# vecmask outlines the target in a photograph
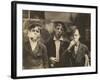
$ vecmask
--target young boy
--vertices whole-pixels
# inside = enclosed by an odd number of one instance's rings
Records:
[[[69,46],[68,49],[71,54],[71,62],[72,66],[88,66],[89,64],[89,51],[86,45],[82,44],[79,39],[80,39],[80,37],[79,28],[78,30],[77,28],[73,30],[72,34],[73,40],[71,41]]]
[[[44,68],[48,68],[48,61],[47,50],[44,44],[40,42],[41,30],[41,25],[39,24],[31,24],[28,29],[28,40],[23,43],[23,69],[35,69]]]

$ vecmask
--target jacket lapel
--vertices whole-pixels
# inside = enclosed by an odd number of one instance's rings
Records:
[[[32,49],[29,41],[29,39],[26,43],[25,47],[26,49],[29,53],[28,54],[30,53],[31,55],[32,53]]]
[[[60,57],[63,52],[63,48],[64,42],[62,41],[60,41],[60,50],[59,51]]]

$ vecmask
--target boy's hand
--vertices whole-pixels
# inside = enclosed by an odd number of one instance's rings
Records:
[[[69,51],[72,47],[73,46],[74,46],[76,42],[74,41],[76,40],[72,40],[70,43],[69,47],[68,48]]]
[[[54,57],[50,57],[50,60],[52,64],[55,64],[56,62],[56,58]]]

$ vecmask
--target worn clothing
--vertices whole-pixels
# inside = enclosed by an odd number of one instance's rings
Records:
[[[54,35],[54,39],[53,39],[55,43],[56,51],[56,61],[59,62],[59,56],[60,58],[59,54],[60,46],[61,41],[63,41],[62,35],[61,37],[58,41]]]
[[[34,50],[32,52],[32,50],[29,40],[23,43],[23,68],[26,69],[35,69],[44,68],[48,68],[48,61],[47,50],[45,46],[45,45],[40,42],[37,42],[37,44]]]
[[[70,51],[66,51],[65,54],[65,65],[67,61],[66,58],[66,54],[68,58],[69,55],[70,63],[70,68],[72,65],[72,67],[85,66],[85,55],[87,55],[89,59],[89,51],[86,45],[85,45],[81,43],[80,42],[78,46],[73,46],[71,50]]]
[[[46,45],[47,47],[47,52],[50,60],[50,57],[55,57],[57,61],[54,65],[54,67],[63,67],[64,65],[62,61],[63,61],[62,58],[63,60],[62,55],[64,51],[65,51],[68,46],[68,42],[63,40],[63,39],[56,40],[55,38],[51,38]],[[49,66],[51,63],[49,59],[49,61]],[[51,66],[50,65],[50,67],[51,67]]]

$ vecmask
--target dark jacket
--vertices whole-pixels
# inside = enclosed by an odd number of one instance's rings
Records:
[[[62,41],[61,39],[60,46],[59,54],[60,58],[59,56],[60,60],[59,58],[59,63],[57,63],[53,66],[56,67],[63,67],[64,65],[62,61],[63,61],[63,55],[62,57],[63,52],[67,49],[68,45],[68,42],[66,41]],[[56,53],[55,40],[54,42],[53,38],[51,38],[46,45],[47,49],[48,56],[49,58],[50,59],[50,57],[56,57]],[[49,61],[49,65],[50,64],[50,60]]]
[[[68,58],[69,55],[70,63],[70,67],[74,67],[83,66],[85,65],[85,54],[88,55],[89,58],[89,51],[86,45],[85,45],[81,43],[79,43],[79,45],[78,49],[77,54],[75,54],[74,47],[72,47],[70,51],[66,51],[65,56],[66,58],[66,54]],[[65,65],[67,62],[67,60],[65,58]]]
[[[38,68],[36,69],[41,68],[48,68],[48,61],[47,50],[45,46],[45,45],[40,42],[38,42],[36,47],[34,51],[32,51],[29,40],[23,43],[23,68],[26,69],[34,69]]]

